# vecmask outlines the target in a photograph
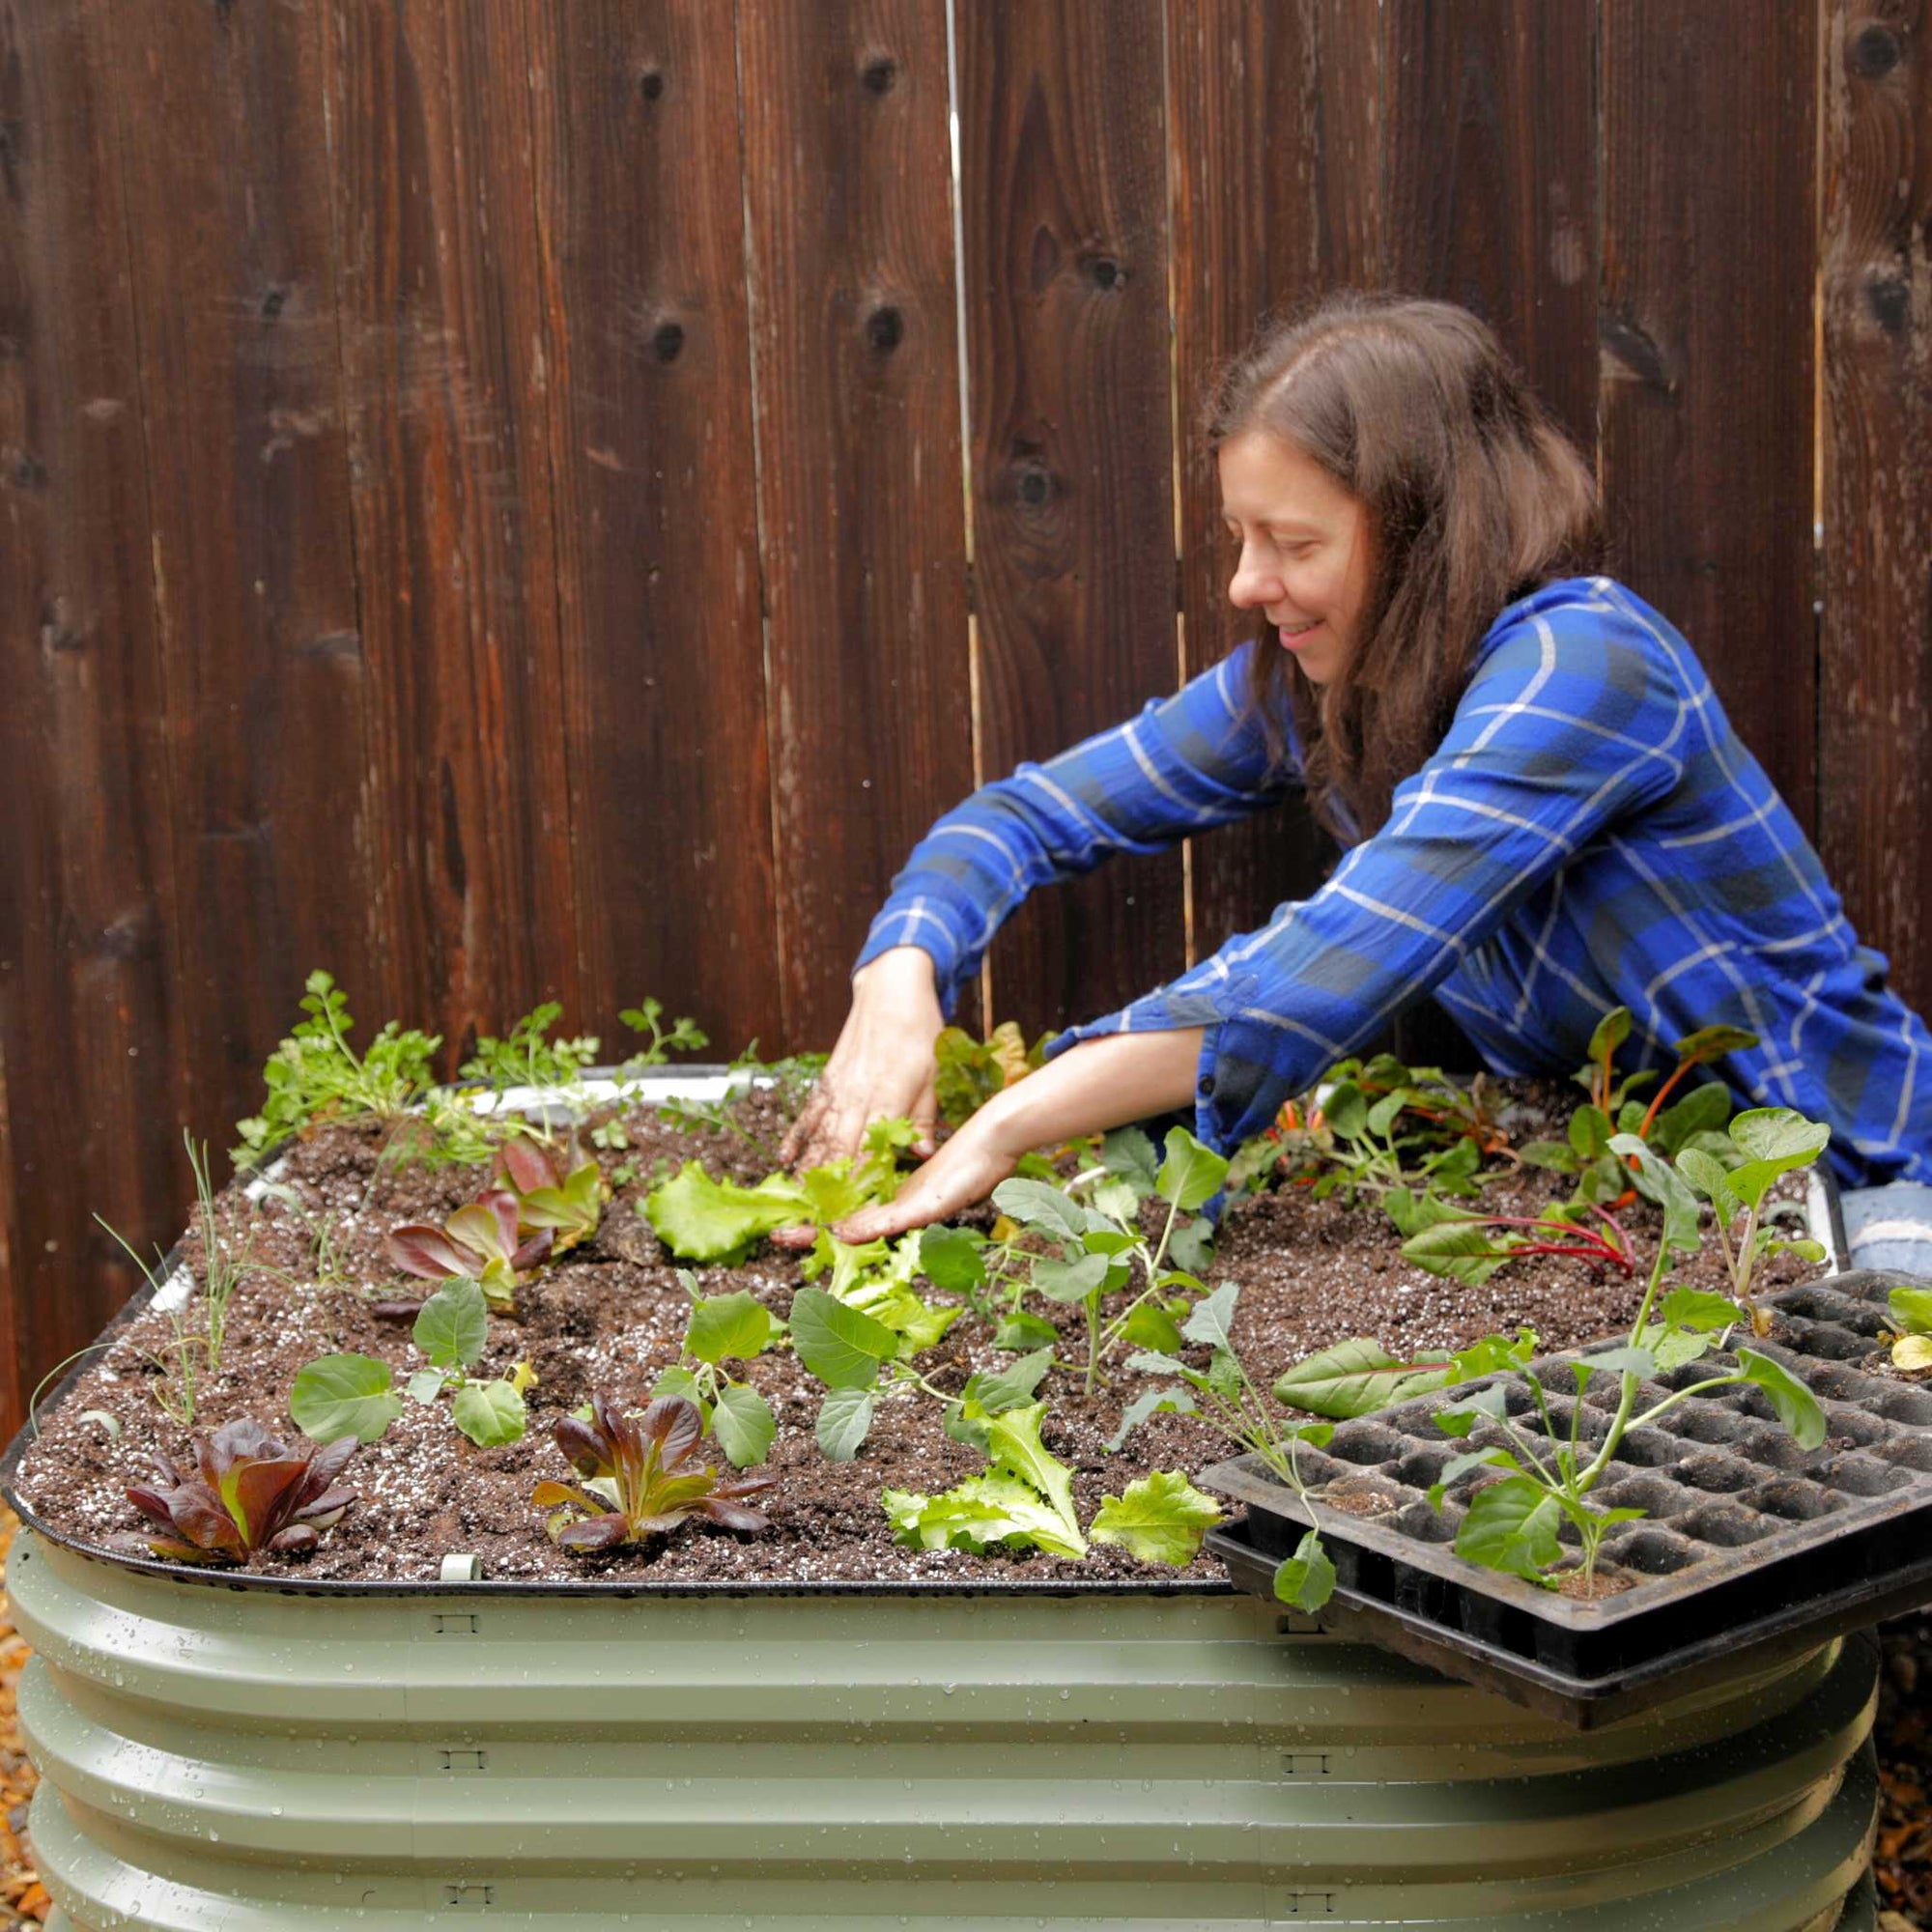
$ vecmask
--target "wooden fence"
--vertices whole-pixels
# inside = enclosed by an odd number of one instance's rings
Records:
[[[1922,0],[0,0],[0,1401],[13,1424],[39,1373],[92,1335],[133,1283],[96,1213],[142,1242],[171,1238],[187,1199],[182,1125],[224,1148],[313,964],[333,969],[365,1024],[394,1013],[461,1041],[554,996],[589,1030],[649,991],[730,1046],[829,1045],[867,920],[915,836],[974,782],[1102,725],[1216,657],[1235,637],[1211,473],[1191,424],[1206,373],[1268,311],[1348,283],[1443,295],[1487,315],[1602,469],[1625,577],[1682,626],[1907,994],[1931,1003],[1932,265],[1932,61]],[[1033,1029],[1107,1009],[1321,876],[1321,842],[1293,816],[1041,895],[998,942],[990,1000]]]

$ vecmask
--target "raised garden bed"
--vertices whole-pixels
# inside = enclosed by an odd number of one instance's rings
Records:
[[[811,1430],[827,1387],[782,1348],[720,1361],[774,1413],[765,1534],[691,1526],[635,1547],[574,1553],[552,1539],[533,1486],[569,1475],[550,1425],[600,1389],[639,1403],[686,1340],[693,1304],[639,1205],[662,1162],[754,1183],[771,1164],[736,1128],[773,1142],[773,1102],[753,1097],[730,1125],[696,1126],[634,1106],[595,1158],[611,1192],[593,1236],[524,1282],[458,1379],[493,1383],[527,1361],[529,1429],[519,1440],[475,1446],[454,1431],[447,1397],[410,1403],[351,1462],[357,1501],[312,1548],[202,1572],[110,1548],[136,1529],[137,1445],[185,1463],[188,1431],[155,1408],[169,1313],[139,1297],[8,1451],[8,1492],[27,1521],[12,1588],[38,1658],[21,1705],[44,1775],[35,1834],[53,1890],[79,1927],[335,1924],[354,1911],[395,1927],[482,1908],[533,1923],[955,1923],[1009,1916],[1050,1923],[1541,1925],[1828,1928],[1861,1874],[1871,1815],[1868,1648],[1831,1645],[1688,1691],[1634,1721],[1584,1736],[1233,1592],[1213,1556],[1165,1563],[1094,1536],[1080,1559],[1048,1548],[907,1548],[880,1500],[885,1489],[938,1497],[989,1465],[985,1449],[942,1433],[943,1402],[1015,1360],[970,1316],[917,1356],[924,1387],[879,1385],[864,1448],[829,1461]],[[364,1354],[419,1375],[425,1357],[361,1291],[397,1291],[382,1239],[399,1222],[439,1222],[476,1189],[464,1169],[377,1168],[373,1128],[326,1125],[213,1205],[224,1239],[253,1224],[260,1245],[232,1296],[222,1367],[197,1390],[202,1421],[251,1413],[287,1433],[291,1380],[317,1354]],[[1231,1340],[1266,1370],[1372,1326],[1421,1355],[1522,1318],[1559,1347],[1628,1322],[1638,1288],[1566,1254],[1524,1258],[1475,1285],[1417,1271],[1369,1209],[1285,1189],[1233,1206],[1211,1269],[1243,1285]],[[1105,1503],[1154,1469],[1197,1473],[1225,1447],[1196,1414],[1153,1412],[1109,1451],[1148,1376],[1115,1358],[1094,1380],[1055,1370],[1037,1440],[1068,1471],[1067,1519],[1092,1532]],[[697,1285],[796,1318],[799,1261],[759,1247]],[[1485,1205],[1539,1212],[1569,1181],[1530,1172],[1494,1185]],[[1084,1307],[1028,1298],[1065,1361],[1083,1357]],[[205,1242],[191,1234],[158,1276],[205,1275]],[[1770,1264],[1791,1286],[1818,1270],[1791,1255]],[[959,1298],[921,1280],[929,1307]]]

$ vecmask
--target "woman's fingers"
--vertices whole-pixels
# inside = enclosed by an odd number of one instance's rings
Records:
[[[911,1151],[922,1159],[928,1158],[936,1152],[937,1102],[934,1071],[929,1070],[913,1104],[911,1116],[916,1131]]]

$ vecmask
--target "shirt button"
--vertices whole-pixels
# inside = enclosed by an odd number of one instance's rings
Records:
[[[1197,1094],[1201,1099],[1212,1099],[1215,1090],[1215,1084],[1211,1075],[1201,1079],[1197,1086]]]

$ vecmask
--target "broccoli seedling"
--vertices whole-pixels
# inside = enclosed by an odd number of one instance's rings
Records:
[[[130,1487],[127,1498],[168,1533],[160,1536],[126,1533],[117,1543],[166,1558],[189,1562],[242,1561],[263,1550],[293,1554],[314,1548],[323,1531],[334,1525],[356,1497],[334,1481],[358,1445],[354,1435],[345,1435],[325,1446],[293,1451],[255,1421],[243,1417],[221,1425],[211,1438],[190,1438],[196,1467],[185,1476],[164,1454],[146,1452],[157,1487]]]
[[[550,1254],[555,1231],[548,1226],[519,1242],[519,1199],[509,1188],[492,1187],[453,1213],[440,1229],[431,1224],[405,1224],[389,1231],[383,1239],[385,1255],[402,1271],[428,1280],[469,1279],[477,1282],[487,1299],[504,1307],[512,1303],[521,1273]]]
[[[553,1432],[557,1445],[593,1493],[553,1480],[538,1483],[531,1498],[536,1506],[554,1510],[546,1527],[561,1548],[582,1551],[609,1549],[668,1532],[690,1519],[701,1518],[735,1530],[755,1534],[770,1528],[770,1519],[743,1500],[773,1486],[773,1477],[724,1476],[695,1459],[704,1423],[696,1404],[677,1396],[658,1397],[636,1418],[624,1416],[613,1397],[593,1393],[588,1423],[572,1414],[557,1418]]]

